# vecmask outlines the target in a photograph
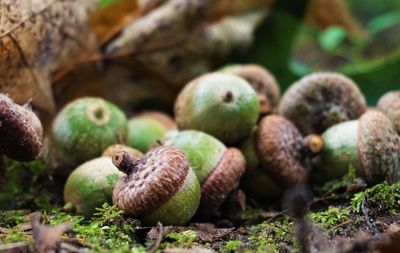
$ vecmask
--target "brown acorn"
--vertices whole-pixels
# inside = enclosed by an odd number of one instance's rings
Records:
[[[112,159],[115,166],[125,174],[120,178],[115,187],[113,193],[113,203],[128,214],[139,219],[145,224],[150,225],[154,225],[160,222],[166,225],[183,225],[189,221],[195,213],[199,205],[200,199],[200,184],[193,170],[190,168],[188,160],[184,152],[177,148],[166,146],[161,146],[151,150],[139,160],[135,159],[126,152],[120,152],[114,155]]]
[[[279,105],[279,113],[294,123],[303,134],[320,134],[331,126],[346,121],[356,119],[365,112],[367,108],[364,96],[354,82],[342,74],[327,72],[320,72],[306,76],[291,86],[285,93]]]
[[[304,138],[296,127],[288,120],[280,116],[274,115],[263,117],[256,132],[256,151],[263,167],[271,177],[273,181],[283,188],[289,188],[299,184],[303,184],[307,182],[310,165],[308,157],[310,153],[317,152],[323,147],[323,143],[318,136],[311,136]]]
[[[251,85],[256,92],[260,103],[260,114],[262,115],[269,114],[277,112],[279,102],[280,98],[280,89],[278,84],[274,76],[268,70],[261,66],[256,64],[233,64],[235,65],[230,65],[221,69],[222,72],[233,74],[243,78]]]
[[[378,102],[377,108],[381,111],[391,120],[395,127],[398,133],[400,134],[400,91],[394,91],[386,93],[382,96]]]
[[[31,109],[29,104],[21,106],[13,102],[13,100],[8,96],[4,94],[0,94],[0,134],[1,138],[0,145],[0,153],[4,154],[12,159],[20,161],[30,161],[39,158],[42,152],[43,129],[40,120]]]

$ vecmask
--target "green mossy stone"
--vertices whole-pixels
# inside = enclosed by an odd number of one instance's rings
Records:
[[[353,120],[335,125],[326,130],[322,136],[324,143],[324,147],[320,154],[314,159],[315,169],[312,176],[313,180],[320,183],[341,178],[348,172],[350,165],[356,169],[358,175],[362,175],[363,168],[359,156],[357,143],[359,122],[357,120]]]
[[[176,120],[179,129],[184,130],[190,129],[197,130],[210,134],[227,144],[236,143],[250,134],[257,121],[259,113],[259,104],[257,94],[247,81],[234,75],[219,73],[212,73],[200,77],[189,83],[179,95],[176,102],[175,109]]]
[[[56,150],[58,162],[64,165],[75,166],[78,164],[100,156],[107,147],[114,144],[123,144],[127,142],[127,119],[123,112],[116,106],[100,98],[87,97],[75,100],[64,107],[57,116],[52,124],[51,133],[51,148]]]
[[[157,140],[161,140],[169,129],[161,123],[154,119],[143,116],[139,116],[129,120],[128,125],[128,141],[130,146],[139,150],[144,153],[148,151],[151,147]]]
[[[177,226],[184,225],[189,222],[196,212],[198,208],[200,201],[201,194],[200,183],[192,169],[189,169],[189,172],[183,184],[178,192],[165,204],[157,210],[148,215],[147,215],[139,219],[145,224],[148,225],[156,225],[159,221],[164,225],[173,225]]]
[[[112,194],[115,184],[122,175],[122,174],[113,164],[110,157],[101,157],[84,163],[73,171],[68,178],[64,188],[64,200],[66,204],[72,203],[77,212],[86,216],[91,216],[97,207],[101,207],[105,203],[112,203]]]
[[[226,148],[224,144],[212,136],[199,131],[191,130],[186,130],[178,133],[174,136],[166,140],[164,144],[169,146],[173,146],[179,148],[185,152],[188,158],[190,165],[196,174],[200,182],[203,182],[214,169],[217,165],[227,148]]]

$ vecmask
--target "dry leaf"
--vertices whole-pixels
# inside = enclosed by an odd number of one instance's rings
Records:
[[[50,112],[54,110],[54,103],[49,78],[50,73],[81,51],[89,51],[89,31],[87,25],[88,14],[97,6],[97,0],[0,0],[0,92],[9,93],[18,103],[23,103],[32,98],[34,104],[43,109]]]

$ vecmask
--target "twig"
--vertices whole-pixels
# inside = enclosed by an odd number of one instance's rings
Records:
[[[163,227],[162,223],[158,222],[157,226],[158,228],[158,237],[156,241],[150,246],[148,252],[151,253],[155,253],[158,249],[159,248],[164,237],[164,234]]]

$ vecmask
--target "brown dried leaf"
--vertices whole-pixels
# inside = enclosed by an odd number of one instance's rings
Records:
[[[0,92],[9,93],[18,103],[23,103],[32,98],[34,104],[43,109],[50,112],[54,110],[54,103],[50,86],[49,76],[51,72],[82,50],[86,52],[90,50],[90,33],[87,24],[88,15],[96,6],[98,0],[0,0]]]

